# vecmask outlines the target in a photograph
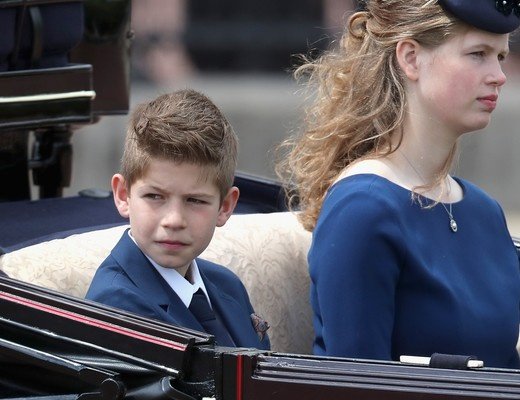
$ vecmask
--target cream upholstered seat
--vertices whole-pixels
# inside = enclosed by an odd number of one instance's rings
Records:
[[[309,282],[306,258],[311,235],[302,228],[294,214],[287,212],[265,214],[234,214],[223,228],[217,228],[212,242],[200,257],[226,266],[235,272],[245,284],[256,312],[268,321],[271,326],[269,333],[273,350],[278,352],[301,353],[310,354],[312,346],[312,336],[311,311],[308,299]],[[119,239],[126,226],[92,231],[34,245],[3,255],[0,259],[0,268],[13,278],[83,298],[96,269]]]

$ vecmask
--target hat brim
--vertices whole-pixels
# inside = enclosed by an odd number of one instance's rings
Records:
[[[460,20],[479,29],[498,34],[504,34],[512,32],[520,26],[520,19],[513,11],[507,15],[497,9],[495,0],[438,0],[439,4],[448,12]]]

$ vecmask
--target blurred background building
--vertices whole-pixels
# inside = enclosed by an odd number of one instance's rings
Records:
[[[206,93],[219,105],[230,120],[240,139],[239,170],[274,179],[274,150],[283,138],[298,130],[304,99],[291,75],[298,54],[318,54],[337,38],[347,17],[355,7],[354,0],[191,0],[134,0],[132,4],[132,27],[134,31],[131,70],[131,106],[155,97],[159,94],[179,88],[192,87]],[[513,37],[513,53],[506,65],[509,81],[503,91],[492,123],[486,130],[463,138],[461,156],[454,173],[473,181],[485,189],[504,206],[512,234],[520,234],[520,148],[518,104],[520,81],[517,45]],[[78,129],[72,137],[74,153],[71,186],[64,191],[64,195],[74,195],[83,188],[109,189],[110,177],[118,169],[127,116],[106,116],[96,124]]]

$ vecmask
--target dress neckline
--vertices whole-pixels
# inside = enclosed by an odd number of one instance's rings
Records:
[[[413,192],[411,190],[396,183],[383,176],[373,173],[365,172],[351,175],[344,177],[335,182],[329,189],[329,191],[342,182],[346,182],[353,179],[360,178],[368,178],[377,179],[385,183],[390,186],[408,194],[409,197],[411,197]],[[462,190],[463,194],[462,198],[460,200],[453,202],[439,202],[439,204],[452,205],[458,204],[465,200],[467,195],[466,187],[462,180],[458,177],[452,176],[452,177],[460,186]],[[427,201],[433,203],[437,201],[433,199],[422,195],[420,196]]]

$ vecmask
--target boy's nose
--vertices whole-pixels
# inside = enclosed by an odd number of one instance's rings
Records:
[[[171,207],[164,215],[161,222],[163,226],[172,229],[180,229],[186,227],[186,220],[184,214],[180,208],[176,207]]]

